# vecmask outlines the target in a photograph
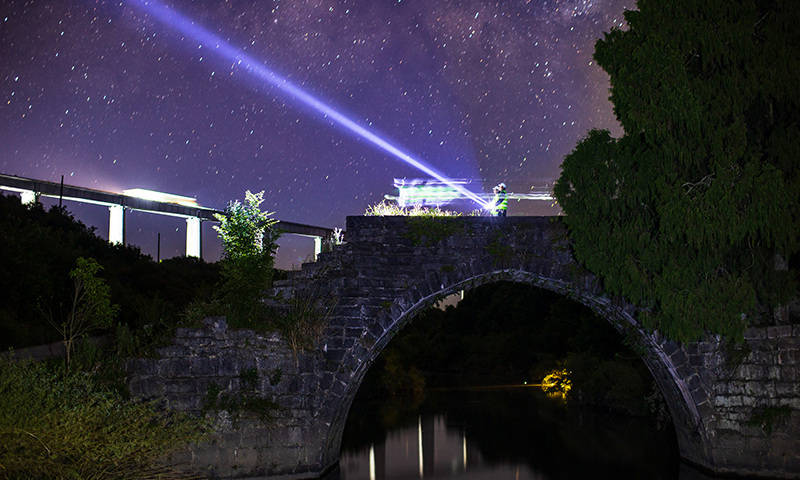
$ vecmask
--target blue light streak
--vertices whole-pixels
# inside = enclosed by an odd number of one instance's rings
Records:
[[[486,209],[491,207],[476,194],[426,164],[420,159],[408,153],[300,88],[267,67],[257,59],[243,52],[223,39],[211,33],[187,17],[154,0],[130,0],[157,20],[199,43],[203,47],[208,48],[220,56],[240,66],[296,100],[318,112],[335,124],[353,133],[393,156],[453,188]]]

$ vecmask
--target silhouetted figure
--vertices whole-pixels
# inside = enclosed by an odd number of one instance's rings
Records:
[[[492,209],[493,216],[502,217],[506,217],[508,205],[507,200],[506,186],[503,182],[493,188],[494,197],[493,202],[493,211]]]

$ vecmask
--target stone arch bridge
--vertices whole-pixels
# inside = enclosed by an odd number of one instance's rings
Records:
[[[212,412],[219,427],[208,441],[172,455],[172,464],[212,478],[315,478],[337,464],[343,428],[352,402],[367,370],[389,341],[415,314],[449,294],[495,281],[523,282],[563,294],[593,309],[639,346],[644,360],[665,397],[672,416],[682,458],[711,472],[800,478],[800,325],[778,320],[771,326],[750,328],[746,335],[749,350],[732,351],[716,338],[683,346],[640,328],[635,306],[604,293],[596,280],[572,261],[563,225],[557,218],[537,217],[485,218],[347,217],[347,244],[337,246],[275,288],[289,298],[320,304],[337,300],[316,348],[305,352],[292,351],[278,335],[228,329],[223,318],[206,319],[204,329],[177,329],[174,345],[160,349],[156,358],[129,360],[129,387],[136,396],[164,398],[171,407],[192,412]],[[266,412],[247,407],[252,398],[272,401],[276,407]],[[227,411],[212,408],[225,402]]]

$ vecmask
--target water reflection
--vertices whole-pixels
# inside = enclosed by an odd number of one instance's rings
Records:
[[[368,450],[342,454],[340,465],[342,480],[435,479],[443,478],[454,479],[482,478],[503,479],[542,479],[547,478],[539,473],[534,473],[528,466],[495,464],[487,462],[483,459],[477,446],[468,441],[465,431],[458,432],[447,428],[445,415],[420,417],[417,428],[404,428],[391,432],[384,441],[371,445]]]
[[[580,478],[607,479],[630,478],[675,480],[682,478],[674,434],[657,430],[647,419],[615,418],[609,414],[569,408],[565,403],[547,398],[538,388],[506,388],[429,392],[424,397],[411,400],[353,405],[344,437],[339,471],[330,476],[330,480],[469,479],[541,479],[554,480]]]

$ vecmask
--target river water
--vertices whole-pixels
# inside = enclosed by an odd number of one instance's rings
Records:
[[[339,467],[325,480],[476,479],[508,480],[611,479],[685,480],[706,477],[681,464],[672,426],[660,430],[652,420],[619,416],[604,412],[573,407],[561,399],[545,395],[537,386],[509,386],[429,391],[416,397],[399,398],[373,403],[358,400],[351,409],[344,435]]]

